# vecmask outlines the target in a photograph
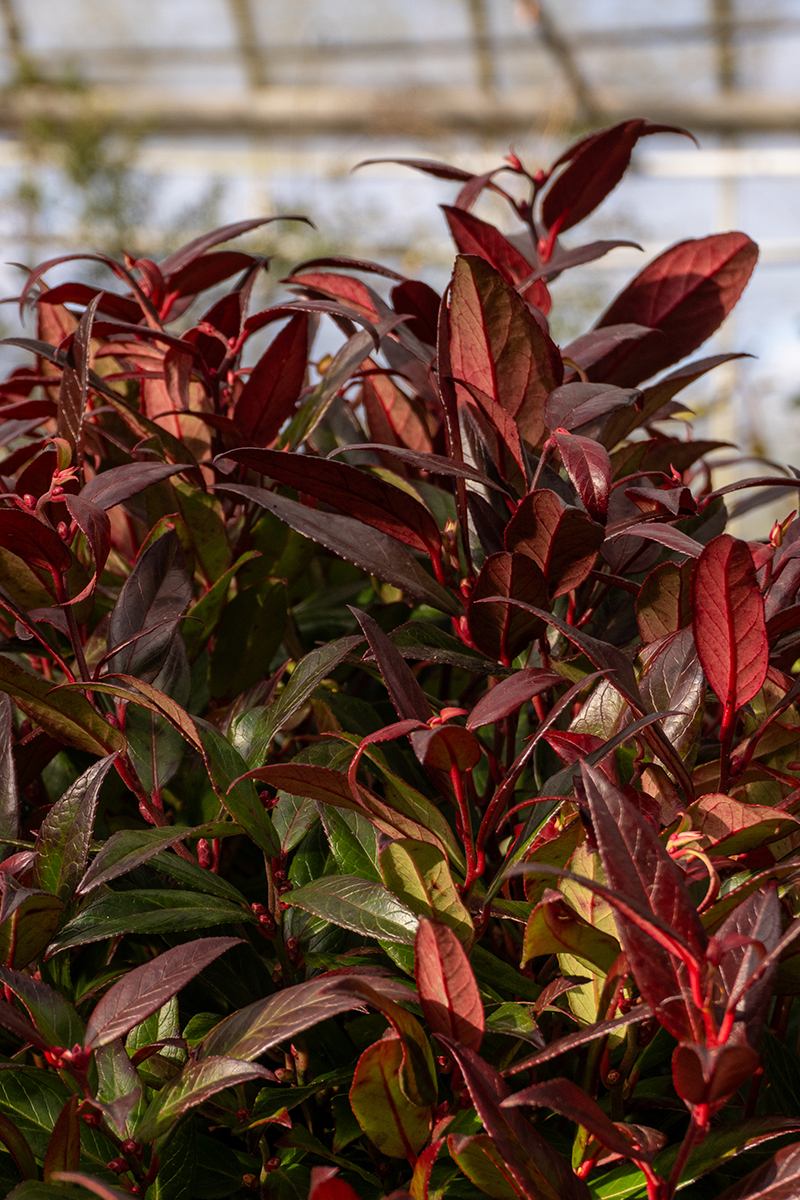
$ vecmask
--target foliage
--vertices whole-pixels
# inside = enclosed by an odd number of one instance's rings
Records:
[[[447,295],[368,262],[326,257],[296,267],[284,303],[251,313],[250,290],[267,261],[221,245],[265,222],[244,221],[195,240],[159,263],[98,257],[118,290],[44,281],[55,260],[32,272],[20,300],[36,312],[37,337],[10,339],[31,358],[2,384],[0,744],[0,983],[0,1168],[12,1196],[274,1197],[547,1200],[795,1195],[800,1169],[798,1039],[798,686],[792,674],[800,639],[800,523],[791,514],[758,543],[726,533],[725,495],[740,488],[798,490],[797,476],[779,470],[715,490],[707,455],[721,444],[685,437],[681,391],[731,354],[680,363],[714,332],[746,286],[758,252],[744,233],[715,234],[672,247],[643,269],[587,333],[561,348],[549,336],[550,289],[560,275],[621,243],[564,246],[559,237],[590,214],[622,177],[638,138],[674,130],[631,120],[577,142],[547,172],[529,173],[514,155],[485,177],[415,159],[409,165],[460,185],[444,213],[459,252]],[[511,240],[472,212],[486,189],[508,202],[524,231]],[[343,334],[334,356],[309,357],[323,317]],[[198,318],[204,292],[237,281]],[[249,366],[244,354],[263,329],[272,336]]]

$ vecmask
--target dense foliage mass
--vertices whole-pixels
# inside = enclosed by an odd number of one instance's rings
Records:
[[[794,519],[798,477],[771,465],[763,476],[715,490],[706,456],[721,444],[689,438],[680,392],[731,354],[680,363],[712,334],[738,299],[756,262],[756,245],[735,231],[679,243],[647,265],[585,335],[560,348],[549,335],[550,288],[562,273],[624,242],[561,243],[620,181],[638,138],[672,130],[635,119],[577,142],[546,172],[529,173],[514,155],[484,177],[428,161],[408,164],[460,186],[444,213],[459,253],[446,295],[370,262],[324,258],[297,267],[282,305],[251,313],[250,295],[265,259],[219,246],[264,223],[251,220],[211,232],[159,262],[103,259],[113,291],[74,281],[47,287],[51,261],[29,274],[20,302],[37,314],[38,339],[13,339],[31,358],[0,386],[0,843],[0,1182],[16,1198],[87,1195],[199,1200],[258,1194],[271,1200],[375,1200],[385,1194],[422,1200],[671,1200],[679,1186],[686,1197],[787,1198],[800,1193],[800,968],[797,660],[800,642],[800,521]],[[724,531],[739,488],[749,504],[785,496],[787,517],[756,543]],[[510,205],[523,231],[510,239],[472,212],[485,190]],[[342,347],[318,363],[309,355],[320,320],[341,330]],[[244,358],[253,335],[279,327],[253,365]]]

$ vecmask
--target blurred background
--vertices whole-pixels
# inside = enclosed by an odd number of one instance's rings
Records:
[[[736,348],[757,356],[719,369],[691,394],[705,433],[736,440],[754,454],[800,464],[800,0],[507,0],[0,0],[0,296],[15,296],[22,276],[18,266],[82,248],[157,258],[206,228],[242,218],[281,212],[307,214],[317,226],[274,224],[242,246],[275,254],[268,289],[299,259],[332,252],[376,259],[442,288],[449,274],[453,252],[437,204],[452,202],[456,186],[386,164],[351,170],[366,157],[435,157],[478,172],[499,164],[511,144],[528,166],[545,165],[578,135],[635,115],[685,126],[699,138],[700,149],[673,134],[644,139],[626,180],[576,235],[635,239],[646,253],[623,248],[560,279],[554,287],[554,335],[562,341],[587,328],[617,290],[655,253],[683,238],[740,227],[761,244],[761,262],[740,306],[705,353]],[[477,211],[511,231],[508,218],[488,197]],[[3,335],[18,333],[13,305],[0,310]],[[49,282],[92,270],[71,264]]]

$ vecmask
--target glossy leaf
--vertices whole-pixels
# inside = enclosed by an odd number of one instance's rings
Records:
[[[10,995],[15,996],[27,1011],[38,1033],[49,1046],[60,1046],[69,1048],[83,1043],[84,1033],[84,1024],[72,1004],[51,987],[39,980],[34,979],[23,971],[2,967],[0,971],[0,982]]]
[[[546,426],[551,432],[560,428],[571,432],[621,409],[628,409],[641,394],[635,389],[622,389],[606,384],[573,382],[558,387],[549,396],[544,406],[543,417]]]
[[[70,568],[71,558],[69,550],[56,531],[31,513],[15,508],[5,508],[0,511],[0,545],[33,566],[59,573],[66,572]]]
[[[378,938],[385,941],[409,944],[413,943],[418,921],[413,912],[380,883],[342,875],[322,878],[301,888],[295,888],[284,896],[285,902],[309,912],[316,916],[359,934]]]
[[[183,1115],[225,1088],[234,1087],[254,1079],[273,1079],[273,1074],[269,1070],[251,1063],[244,1063],[239,1058],[208,1057],[198,1062],[191,1062],[172,1080],[166,1084],[151,1101],[137,1130],[137,1137],[143,1141],[150,1141],[167,1133]]]
[[[611,464],[607,452],[599,443],[591,439],[557,430],[552,436],[558,448],[566,471],[589,515],[596,520],[602,520],[607,513],[611,478]]]
[[[167,827],[139,830],[119,830],[106,841],[86,871],[77,889],[79,895],[85,895],[99,886],[132,870],[197,831],[187,827]]]
[[[439,921],[455,932],[462,943],[470,944],[474,936],[473,924],[468,910],[460,898],[456,885],[448,866],[444,852],[432,844],[408,839],[399,839],[384,846],[380,853],[380,870],[383,882],[392,894],[417,916],[434,921]]]
[[[757,584],[754,564],[747,544],[725,533],[711,541],[698,560],[693,573],[691,589],[694,639],[703,669],[711,686],[728,711],[733,712],[753,698],[765,680],[769,656],[762,596]]]
[[[585,219],[619,183],[629,165],[632,151],[639,138],[662,132],[679,134],[692,138],[691,134],[679,127],[654,123],[641,119],[627,121],[585,137],[561,155],[554,167],[566,163],[564,170],[549,184],[542,205],[542,220],[548,229],[557,224],[560,232],[564,232]]]
[[[141,889],[134,892],[107,893],[90,900],[80,913],[65,925],[48,947],[48,957],[72,946],[79,946],[127,933],[140,934],[159,934],[174,933],[255,919],[249,910],[222,898],[180,890],[168,891]]]
[[[510,715],[531,699],[563,683],[563,677],[553,672],[533,667],[517,671],[506,679],[501,680],[482,697],[471,711],[466,722],[466,728],[472,730],[494,723]]]
[[[565,506],[555,493],[546,488],[529,493],[523,500],[505,530],[505,546],[508,551],[528,554],[539,566],[545,577],[550,595],[554,599],[578,587],[588,576],[593,567],[604,536],[602,527],[578,508]]]
[[[517,1182],[489,1136],[484,1133],[466,1137],[450,1134],[448,1138],[448,1148],[451,1156],[465,1175],[483,1193],[495,1200],[526,1200],[526,1194]]]
[[[701,797],[686,810],[692,818],[692,827],[709,840],[709,849],[715,854],[733,856],[770,843],[798,832],[798,819],[790,814],[779,809],[746,803],[722,793],[709,793]]]
[[[521,966],[525,966],[532,958],[553,954],[568,954],[583,960],[597,968],[604,973],[608,972],[620,953],[620,946],[616,939],[588,922],[566,902],[560,894],[546,890],[543,899],[535,906],[526,924],[523,944]]]
[[[13,839],[17,839],[19,827],[19,804],[16,773],[13,752],[13,706],[8,696],[4,693],[0,693],[0,844],[4,835]]]
[[[689,593],[692,565],[685,563],[665,562],[654,568],[643,583],[636,601],[637,620],[642,638],[645,643],[653,642],[663,636],[675,633],[691,623],[691,614]]]
[[[255,502],[277,516],[300,533],[388,583],[401,589],[416,601],[455,615],[459,607],[452,595],[437,583],[396,539],[377,530],[368,531],[360,521],[336,514],[316,512],[295,501],[260,488],[224,483],[221,488]]]
[[[667,913],[676,937],[684,942],[689,953],[699,962],[704,962],[707,938],[680,872],[661,844],[653,830],[627,798],[600,772],[584,765],[582,772],[605,877],[609,886],[646,912],[658,917]],[[668,1030],[679,1039],[693,1040],[698,1017],[691,997],[686,966],[616,909],[615,916],[621,943],[642,996]]]
[[[211,962],[232,946],[241,943],[241,938],[206,938],[184,943],[164,952],[148,962],[130,971],[112,986],[93,1010],[86,1027],[85,1044],[86,1048],[97,1048],[123,1036],[160,1008]]]
[[[30,1147],[24,1135],[8,1117],[0,1112],[0,1140],[13,1159],[23,1179],[29,1179],[34,1180],[38,1178],[38,1168]]]
[[[198,730],[204,751],[212,783],[222,804],[233,819],[265,854],[271,857],[278,855],[280,842],[271,820],[250,779],[243,779],[245,762],[225,738],[209,723],[201,722]]]
[[[448,1038],[479,1052],[485,1026],[483,1006],[477,984],[468,958],[460,940],[449,926],[421,915],[415,941],[415,973],[420,1003],[426,1020],[433,1034],[444,1033]]]
[[[123,734],[104,720],[81,693],[63,691],[54,693],[52,683],[28,671],[9,658],[0,654],[0,689],[10,695],[19,708],[58,741],[97,756],[104,756],[124,749],[126,744]]]
[[[234,412],[234,419],[241,428],[247,441],[264,446],[271,444],[278,434],[285,421],[292,415],[305,381],[309,343],[309,316],[303,312],[293,315],[284,328],[274,339],[254,367],[238,397]]]
[[[100,790],[105,778],[116,759],[116,753],[103,759],[86,770],[50,809],[40,826],[35,845],[38,855],[34,869],[37,885],[64,900],[71,899],[86,868]]]
[[[634,322],[655,331],[636,341],[624,344],[606,354],[590,368],[592,378],[621,386],[636,386],[644,379],[671,365],[697,348],[717,329],[739,298],[752,273],[758,254],[757,246],[744,234],[733,232],[684,241],[667,250],[644,268],[603,314],[597,324],[599,328]]]
[[[542,414],[545,401],[550,392],[562,382],[562,363],[556,347],[536,322],[522,298],[484,259],[461,255],[457,260],[450,293],[450,351],[452,374],[455,380],[473,384],[501,405],[517,423],[521,437],[531,446],[540,445],[545,431]]]
[[[547,585],[542,571],[534,559],[526,553],[504,551],[490,556],[484,564],[471,594],[467,615],[470,636],[479,649],[508,666],[519,653],[528,648],[533,640],[543,632],[542,621],[509,605],[484,602],[491,597],[503,596],[545,606],[547,602]]]
[[[509,1096],[503,1103],[503,1108],[530,1104],[550,1109],[584,1127],[606,1148],[625,1157],[635,1157],[648,1162],[655,1156],[655,1151],[637,1146],[634,1138],[624,1132],[625,1126],[620,1129],[588,1094],[569,1079],[558,1077],[522,1090]]]
[[[185,567],[183,553],[177,534],[173,531],[162,535],[143,552],[122,588],[109,620],[107,642],[108,651],[116,651],[108,662],[108,671],[114,673],[133,673],[144,682],[153,682],[164,662],[179,619],[192,599],[192,587]]]
[[[533,1127],[516,1110],[500,1107],[510,1093],[508,1086],[499,1074],[471,1050],[448,1039],[445,1044],[461,1071],[473,1102],[486,1130],[521,1191],[530,1200],[588,1200],[589,1192],[585,1183],[572,1173],[566,1162]]]
[[[462,208],[443,205],[442,208],[454,241],[460,253],[464,255],[476,255],[486,260],[509,283],[516,286],[528,280],[527,286],[519,288],[520,292],[530,304],[536,305],[545,315],[550,309],[550,299],[543,281],[532,278],[535,269],[516,246],[502,235],[495,227]]]
[[[403,1058],[403,1049],[399,1038],[389,1038],[373,1043],[362,1054],[358,1061],[349,1095],[351,1106],[362,1129],[381,1153],[389,1157],[405,1158],[412,1164],[429,1138],[433,1109],[429,1106],[419,1107],[405,1097],[400,1086],[400,1069]]]
[[[431,707],[412,671],[391,641],[373,618],[357,609],[352,609],[367,639],[400,720],[413,718],[425,722],[433,715]]]
[[[80,1097],[73,1095],[67,1102],[56,1120],[44,1159],[43,1176],[45,1182],[51,1182],[55,1172],[73,1171],[78,1167],[80,1160],[80,1122],[77,1111]]]

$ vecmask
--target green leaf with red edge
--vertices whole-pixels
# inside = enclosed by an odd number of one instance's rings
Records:
[[[527,1200],[527,1193],[517,1182],[491,1138],[485,1134],[466,1136],[450,1134],[447,1139],[448,1149],[452,1158],[467,1177],[480,1191],[495,1200]]]
[[[475,930],[469,911],[463,902],[443,851],[429,843],[406,839],[397,839],[380,849],[380,871],[384,884],[399,901],[420,918],[441,922],[455,933],[462,944],[471,945],[475,937]]]
[[[590,963],[604,973],[608,972],[620,953],[620,946],[616,939],[590,924],[571,907],[560,893],[546,890],[542,899],[534,907],[526,923],[522,951],[521,967],[525,966],[530,960],[539,956],[566,953]]]
[[[562,382],[563,368],[558,348],[536,322],[525,302],[500,274],[483,259],[472,256],[458,256],[451,286],[449,314],[451,377],[473,384],[499,403],[517,422],[521,437],[532,446],[540,445],[545,432],[542,414],[547,395]]]
[[[515,287],[524,281],[529,279],[528,285],[519,290],[526,300],[537,307],[545,314],[549,313],[551,302],[547,287],[542,279],[532,279],[536,269],[514,244],[508,241],[495,227],[462,208],[444,205],[441,206],[458,251],[464,255],[476,255],[486,260],[507,282]]]
[[[24,1006],[38,1032],[48,1045],[69,1048],[83,1043],[84,1033],[84,1023],[73,1006],[53,988],[41,981],[33,978],[24,972],[0,966],[0,984]]]
[[[586,218],[617,185],[622,178],[630,162],[631,154],[639,138],[662,132],[679,134],[695,140],[689,132],[677,126],[658,124],[642,119],[632,119],[592,134],[580,140],[557,159],[553,170],[566,163],[565,169],[550,182],[544,195],[541,212],[543,224],[550,230],[557,224],[560,231],[565,232]]]
[[[540,618],[530,616],[508,604],[486,603],[487,598],[500,596],[537,602],[543,608],[547,603],[547,586],[544,575],[535,560],[529,554],[504,551],[490,556],[484,563],[470,597],[467,613],[468,629],[473,642],[480,651],[497,659],[506,666],[538,636],[543,632],[543,624]]]
[[[56,531],[31,513],[15,508],[3,508],[0,512],[0,545],[32,566],[58,573],[64,573],[69,569],[72,557],[69,550]]]
[[[587,1130],[607,1149],[624,1157],[650,1161],[655,1157],[655,1150],[637,1146],[634,1138],[624,1132],[625,1127],[619,1128],[587,1093],[572,1081],[563,1077],[556,1077],[513,1094],[501,1103],[503,1108],[531,1105],[547,1108],[573,1121]]]
[[[86,869],[100,790],[104,780],[118,755],[114,753],[93,764],[71,785],[60,799],[50,808],[40,826],[36,837],[35,848],[38,856],[34,866],[34,878],[38,886],[66,901],[71,899]]]
[[[769,662],[769,647],[767,639],[763,597],[757,583],[754,563],[747,543],[722,533],[708,544],[695,564],[691,586],[692,626],[698,654],[709,684],[728,711],[733,712],[753,698],[763,685]]]
[[[263,1067],[243,1062],[239,1058],[205,1057],[202,1061],[190,1062],[153,1097],[136,1131],[137,1141],[149,1142],[168,1133],[181,1117],[223,1089],[232,1088],[255,1079],[274,1079],[272,1072]]]
[[[93,1010],[87,1024],[84,1044],[87,1049],[95,1049],[123,1036],[161,1007],[209,964],[232,946],[242,944],[242,939],[231,937],[215,937],[198,939],[175,946],[127,973],[113,984]]]
[[[553,599],[574,589],[587,578],[593,567],[604,538],[603,528],[578,508],[566,507],[555,493],[547,489],[539,489],[525,495],[505,531],[505,546],[508,551],[525,553],[532,557],[544,574],[550,594]]]
[[[508,1086],[498,1072],[471,1050],[440,1034],[440,1039],[458,1065],[477,1111],[496,1148],[527,1200],[589,1200],[589,1191],[586,1184],[574,1175],[566,1162],[521,1114],[512,1109],[502,1108],[502,1102],[511,1094]]]
[[[83,695],[77,692],[54,691],[52,683],[28,671],[4,655],[0,655],[0,689],[10,695],[20,709],[54,738],[61,742],[99,757],[125,749],[126,741],[120,730],[108,724]]]
[[[381,1153],[388,1157],[405,1158],[413,1165],[429,1138],[433,1114],[432,1106],[418,1106],[406,1098],[400,1086],[400,1069],[403,1058],[403,1048],[399,1039],[392,1037],[373,1043],[362,1054],[356,1067],[349,1095],[351,1107],[363,1131]]]
[[[248,441],[265,446],[273,442],[285,422],[293,413],[305,382],[309,345],[309,316],[304,313],[296,313],[272,342],[253,368],[236,401],[233,417]]]
[[[798,818],[783,810],[755,804],[745,803],[723,793],[711,793],[702,796],[686,809],[692,820],[692,827],[701,835],[709,839],[710,844],[707,848],[711,853],[730,857],[771,843],[798,832]]]
[[[440,1032],[475,1051],[479,1052],[485,1026],[484,1010],[476,980],[466,953],[458,937],[448,925],[420,917],[415,943],[415,974],[420,1003],[429,1028],[435,1036]]]
[[[624,794],[600,771],[582,764],[582,776],[604,872],[608,887],[660,920],[662,914],[667,914],[676,938],[684,943],[697,963],[704,963],[708,939],[679,869],[669,856],[650,825]],[[615,907],[615,917],[622,946],[642,997],[656,1011],[659,1021],[679,1040],[692,1041],[698,1029],[699,1014],[692,999],[687,966]]]
[[[4,1114],[0,1112],[0,1140],[12,1157],[23,1179],[38,1180],[38,1168],[32,1151],[24,1135],[10,1119]]]
[[[605,519],[608,508],[611,478],[611,463],[607,452],[600,443],[592,439],[558,430],[551,435],[558,448],[565,469],[588,513],[594,519]]]
[[[642,338],[613,349],[590,367],[589,373],[593,379],[625,386],[634,386],[695,350],[717,329],[738,300],[752,273],[758,254],[758,247],[744,233],[730,232],[681,242],[666,251],[645,267],[614,301],[597,322],[597,328],[627,323],[636,323],[654,330]]]
[[[691,562],[682,563],[666,562],[654,568],[649,574],[642,585],[636,600],[637,621],[643,642],[650,643],[666,635],[675,633],[691,623],[690,582],[693,566]]]
[[[67,1101],[56,1120],[44,1159],[43,1168],[43,1178],[46,1183],[51,1181],[55,1172],[76,1170],[79,1164],[81,1151],[80,1134],[81,1123],[78,1115],[79,1095],[73,1095]]]
[[[401,543],[394,538],[377,530],[371,530],[358,520],[336,514],[318,512],[288,498],[257,487],[220,483],[219,488],[255,502],[274,514],[295,530],[370,573],[400,589],[419,603],[428,604],[442,612],[458,616],[461,607],[454,595],[436,582]]]

